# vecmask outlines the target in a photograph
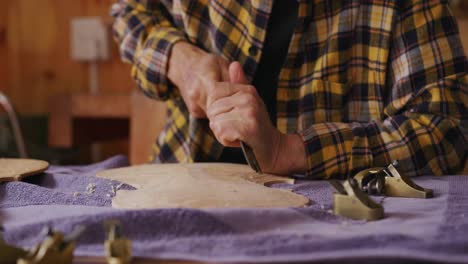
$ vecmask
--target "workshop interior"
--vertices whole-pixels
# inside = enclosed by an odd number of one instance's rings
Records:
[[[288,178],[263,173],[249,146],[240,142],[248,165],[231,164],[215,165],[207,163],[179,164],[151,164],[153,144],[166,124],[167,104],[150,98],[139,90],[131,74],[131,65],[122,61],[119,49],[112,32],[113,18],[110,13],[115,0],[19,0],[9,1],[3,0],[0,14],[0,263],[285,263],[289,262],[336,263],[401,263],[464,263],[468,261],[468,176],[438,176],[408,177],[397,159],[381,167],[368,168],[345,180],[303,180],[301,176]],[[457,21],[464,52],[468,55],[468,0],[451,0],[449,5]]]

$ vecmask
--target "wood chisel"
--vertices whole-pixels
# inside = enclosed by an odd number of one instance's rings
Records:
[[[245,158],[246,158],[248,165],[255,171],[260,174],[262,174],[262,170],[251,147],[244,142],[242,141],[240,141],[240,145]]]

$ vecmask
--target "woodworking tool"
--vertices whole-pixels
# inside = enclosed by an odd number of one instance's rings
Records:
[[[240,143],[241,148],[245,158],[246,158],[248,165],[255,171],[260,174],[262,174],[262,170],[251,147],[244,142],[242,140]]]
[[[5,264],[16,263],[17,259],[24,257],[27,253],[28,252],[20,248],[9,245],[5,242],[1,236],[0,237],[0,264]],[[0,230],[3,230],[2,226],[1,228],[0,226]]]
[[[71,264],[73,260],[73,252],[75,248],[76,243],[76,239],[82,234],[85,229],[83,226],[79,226],[68,235],[65,237],[63,233],[52,230],[49,226],[46,230],[46,238],[36,246],[27,253],[27,255],[18,259],[17,264],[48,264],[52,263]]]
[[[109,264],[125,264],[130,263],[131,259],[131,241],[123,237],[121,233],[121,227],[119,222],[115,220],[109,220],[105,222],[105,226],[107,235],[107,239],[105,243],[106,258]]]
[[[0,91],[0,103],[6,112],[10,122],[15,140],[18,149],[19,155],[22,158],[27,158],[28,156],[26,148],[24,139],[19,121],[19,120],[16,113],[14,108],[10,100],[4,93]]]
[[[335,214],[357,220],[366,220],[371,221],[380,219],[384,217],[384,208],[379,204],[370,199],[369,196],[360,189],[354,179],[348,179],[342,183],[336,180],[329,180],[330,184],[338,191],[333,195],[334,199],[333,210]]]
[[[408,176],[403,175],[398,172],[399,162],[396,160],[385,167],[379,167],[367,169],[359,172],[352,178],[346,180],[343,184],[335,180],[331,180],[330,183],[337,191],[334,195],[334,212],[335,214],[355,219],[375,220],[383,218],[384,212],[383,207],[370,199],[367,195],[381,195],[391,197],[420,198],[428,198],[433,197],[433,191],[422,187],[413,182]]]
[[[422,187],[413,182],[408,176],[399,173],[397,169],[400,163],[396,160],[386,167],[380,167],[367,169],[360,172],[353,177],[357,182],[360,189],[370,195],[381,195],[393,197],[420,198],[429,198],[433,197],[433,191]]]

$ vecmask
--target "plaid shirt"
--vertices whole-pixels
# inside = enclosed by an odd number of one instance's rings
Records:
[[[280,73],[277,94],[277,128],[284,133],[300,133],[305,145],[308,177],[345,177],[367,167],[386,165],[395,159],[401,160],[402,170],[411,176],[425,174],[454,174],[461,170],[466,160],[468,145],[461,126],[466,125],[467,86],[467,62],[458,34],[457,24],[445,1],[439,0],[351,0],[345,1],[323,0],[300,0],[297,23],[291,41],[287,57]],[[133,64],[132,75],[141,89],[150,97],[166,101],[168,106],[168,121],[154,147],[155,162],[183,162],[212,161],[218,159],[223,147],[215,138],[209,128],[207,120],[191,118],[177,89],[167,78],[168,58],[173,44],[178,41],[187,41],[207,51],[241,63],[248,78],[252,79],[261,56],[272,1],[266,0],[127,0],[113,5],[115,39],[119,42],[123,60]]]

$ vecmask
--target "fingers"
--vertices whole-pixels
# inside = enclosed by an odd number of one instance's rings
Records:
[[[244,84],[248,84],[248,82],[242,67],[240,63],[236,61],[233,61],[229,66],[229,73],[230,81],[233,83]]]
[[[229,62],[225,60],[223,60],[223,62],[221,64],[221,73],[222,81],[230,82],[229,67]]]
[[[248,141],[248,135],[254,136],[257,132],[257,124],[258,114],[261,110],[262,102],[254,86],[249,85],[242,68],[238,62],[234,62],[229,65],[229,78],[232,83],[216,83],[211,90],[210,100],[207,104],[207,109],[206,114],[210,121],[210,126],[219,142],[226,146],[235,147],[240,147],[239,140]]]
[[[188,111],[195,117],[206,117],[205,113],[208,107],[211,103],[219,98],[229,96],[242,88],[232,87],[229,83],[221,82],[213,82],[208,75],[203,77],[195,78],[190,85],[185,91],[184,100],[186,104]]]
[[[241,107],[236,106],[228,111],[221,111],[215,115],[209,115],[210,127],[219,142],[226,146],[238,146],[238,141],[244,141],[248,143],[252,142],[259,133],[260,124],[259,121],[261,109],[256,104],[252,104]],[[231,100],[236,100],[232,98],[228,98]],[[222,105],[218,107],[221,109]]]
[[[206,104],[208,109],[210,107],[212,103],[222,98],[228,97],[242,91],[253,94],[258,97],[255,87],[251,85],[236,84],[225,82],[219,82],[217,83],[213,83],[209,84],[210,86]]]
[[[232,96],[237,93],[242,92],[249,94],[253,96],[258,97],[256,90],[252,85],[236,84],[231,83],[227,82],[212,82],[209,78],[203,77],[194,80],[191,85],[188,89],[186,89],[184,98],[189,112],[195,117],[203,118],[207,116],[206,113],[211,104],[223,98],[227,98]],[[206,87],[202,90],[201,87]]]
[[[220,56],[212,54],[207,54],[203,53],[203,54],[194,58],[190,56],[186,58],[180,58],[179,63],[172,68],[172,70],[184,67],[183,74],[176,75],[180,72],[178,71],[173,72],[173,79],[179,81],[180,78],[182,81],[175,83],[177,86],[186,105],[188,110],[193,117],[200,118],[205,118],[206,116],[205,112],[207,107],[208,97],[211,94],[208,90],[214,86],[214,83],[229,81],[229,62]]]
[[[259,104],[259,99],[257,94],[255,88],[251,87],[243,87],[231,96],[223,97],[213,102],[208,108],[206,112],[208,118],[213,118],[218,115],[224,113],[231,112],[234,108],[243,109],[247,109],[251,108],[257,111]]]
[[[223,145],[229,147],[239,147],[240,145],[239,139],[242,138],[238,124],[240,120],[236,118],[229,117],[227,114],[223,116],[217,116],[216,120],[210,121],[210,127],[214,134],[217,140]],[[237,123],[237,128],[235,127]]]
[[[249,142],[252,136],[257,130],[254,118],[247,118],[248,114],[249,115],[245,109],[235,109],[229,112],[220,114],[210,119],[210,127],[218,141],[225,146],[232,147],[239,147],[239,141],[244,141]]]
[[[231,82],[211,83],[210,91],[210,95],[207,101],[207,107],[213,102],[221,98],[233,95],[239,91],[244,90],[257,90],[253,86],[249,85],[241,65],[239,62],[235,61],[230,64],[228,68],[228,80]]]

